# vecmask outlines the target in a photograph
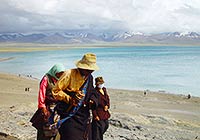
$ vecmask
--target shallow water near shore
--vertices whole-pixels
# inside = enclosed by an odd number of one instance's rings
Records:
[[[2,72],[18,74],[27,75],[41,79],[45,72],[49,70],[52,65],[59,62],[64,64],[67,69],[75,67],[74,62],[77,60],[81,59],[82,55],[87,52],[94,52],[97,56],[97,63],[101,69],[94,72],[94,76],[102,75],[105,79],[107,87],[112,88],[122,89],[141,90],[147,90],[155,91],[168,92],[180,94],[190,94],[196,96],[200,96],[200,86],[199,88],[200,80],[200,47],[154,47],[147,46],[149,47],[127,47],[105,48],[87,48],[47,51],[25,52],[0,53],[0,58],[3,59],[10,58],[14,58],[4,61],[0,62],[0,71]]]

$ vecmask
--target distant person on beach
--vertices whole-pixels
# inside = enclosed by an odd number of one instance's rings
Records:
[[[187,97],[189,100],[191,97],[191,95],[189,93]]]
[[[108,118],[110,118],[110,114],[108,110],[110,107],[110,101],[109,96],[105,87],[104,86],[104,81],[103,77],[98,77],[96,78],[95,79],[95,83],[96,87],[95,88],[97,92],[98,96],[98,105],[97,109],[93,111],[93,115],[92,130],[92,140],[103,140],[103,135],[109,127]]]
[[[97,105],[97,102],[96,91],[93,85],[93,79],[92,72],[99,69],[96,63],[96,55],[91,53],[86,53],[82,58],[82,59],[76,62],[76,67],[78,68],[71,69],[65,72],[62,77],[57,83],[55,87],[54,89],[53,87],[53,96],[59,101],[56,109],[61,119],[58,124],[60,136],[60,140],[92,140],[91,135],[91,130],[92,110],[90,109],[94,109]]]
[[[147,91],[144,91],[144,96],[148,95],[147,94]]]
[[[64,65],[59,63],[60,64],[56,64],[45,74],[40,82],[39,92],[38,97],[38,109],[32,118],[31,121],[33,124],[33,126],[36,126],[38,131],[37,132],[37,140],[49,140],[52,138],[50,137],[46,137],[43,128],[44,130],[43,126],[46,125],[50,116],[53,111],[53,109],[55,106],[57,102],[53,97],[52,93],[52,89],[55,85],[59,78],[61,77],[65,70]],[[39,120],[35,119],[39,117],[42,118]]]

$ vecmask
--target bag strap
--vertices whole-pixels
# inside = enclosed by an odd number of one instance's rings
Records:
[[[87,91],[88,83],[89,83],[90,75],[89,77],[85,83],[84,84],[82,89],[82,93],[85,95],[79,102],[77,106],[73,108],[73,109],[69,114],[68,116],[62,119],[57,122],[57,128],[60,128],[61,124],[63,123],[70,118],[76,114],[82,105],[86,95]]]

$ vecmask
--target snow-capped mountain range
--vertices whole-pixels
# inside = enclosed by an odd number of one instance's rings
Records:
[[[200,34],[199,34],[195,32],[172,32],[168,33],[150,34],[146,34],[138,32],[123,32],[101,33],[97,33],[82,31],[66,31],[64,32],[56,32],[46,33],[42,32],[32,33],[1,33],[0,36],[0,42],[9,42],[30,43],[47,43],[55,44],[59,43],[63,44],[80,43],[95,43],[112,42],[133,43],[149,43],[170,44],[200,44]]]

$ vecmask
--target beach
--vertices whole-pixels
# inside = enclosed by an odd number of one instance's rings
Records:
[[[110,125],[108,130],[104,135],[104,140],[153,140],[151,139],[160,140],[200,140],[200,98],[192,96],[189,100],[186,95],[179,95],[147,91],[145,96],[143,91],[122,90],[114,89],[107,89],[110,96],[111,104],[110,113],[111,111],[111,117],[109,121]],[[15,75],[0,73],[0,87],[1,89],[0,93],[1,97],[0,106],[0,118],[1,122],[0,129],[0,140],[36,140],[36,129],[34,129],[29,121],[34,112],[37,110],[37,99],[39,80],[30,77],[18,75]]]

